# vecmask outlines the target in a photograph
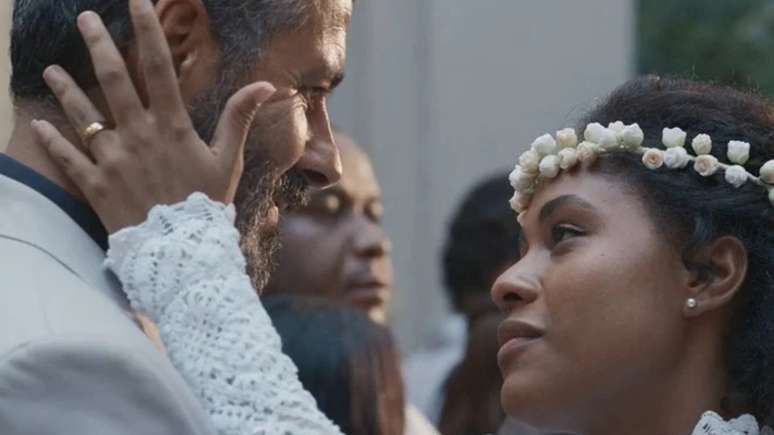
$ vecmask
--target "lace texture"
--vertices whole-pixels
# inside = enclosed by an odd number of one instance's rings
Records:
[[[234,209],[212,201],[200,193],[194,193],[185,202],[170,206],[155,206],[144,224],[122,230],[111,236],[106,265],[116,273],[133,308],[156,323],[170,359],[199,399],[220,434],[226,435],[261,434],[302,435],[341,434],[340,430],[318,410],[314,398],[301,386],[295,365],[281,350],[281,341],[245,272],[245,261],[239,246],[239,235],[233,224],[235,217]]]
[[[755,418],[749,414],[745,414],[737,418],[727,421],[714,412],[710,411],[704,413],[694,430],[692,435],[774,435],[774,431],[768,427],[759,428],[758,424]]]

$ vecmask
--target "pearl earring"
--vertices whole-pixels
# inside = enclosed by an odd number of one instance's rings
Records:
[[[698,305],[698,303],[696,299],[694,298],[688,298],[686,301],[686,307],[689,309],[695,309]]]

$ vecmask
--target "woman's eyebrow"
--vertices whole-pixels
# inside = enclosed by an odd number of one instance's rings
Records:
[[[560,208],[568,205],[572,205],[590,210],[597,210],[594,206],[577,195],[571,194],[560,196],[548,202],[543,205],[539,214],[539,222],[547,219]]]

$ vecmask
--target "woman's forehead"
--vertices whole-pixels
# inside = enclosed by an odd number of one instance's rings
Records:
[[[625,212],[636,214],[642,214],[642,219],[646,218],[645,211],[642,201],[633,194],[631,189],[627,189],[612,177],[584,167],[573,171],[564,172],[554,179],[541,184],[538,188],[527,213],[537,219],[542,215],[546,214],[545,208],[568,205],[579,206],[588,209],[592,209],[598,213],[605,215],[613,215]]]

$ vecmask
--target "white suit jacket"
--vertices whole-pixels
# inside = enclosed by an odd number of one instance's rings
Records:
[[[37,435],[60,434],[95,435],[165,435],[214,434],[211,423],[186,384],[167,359],[151,344],[128,314],[128,305],[116,280],[103,268],[104,252],[63,210],[38,192],[10,178],[0,175],[0,435]]]

